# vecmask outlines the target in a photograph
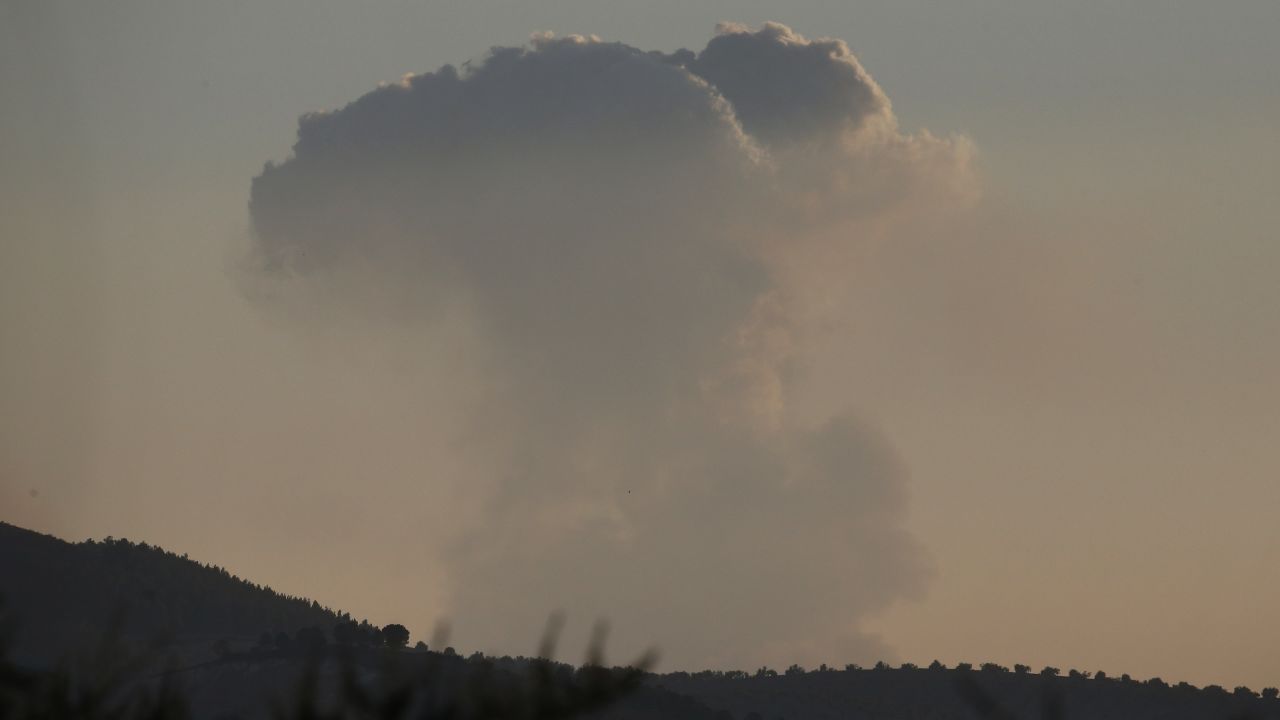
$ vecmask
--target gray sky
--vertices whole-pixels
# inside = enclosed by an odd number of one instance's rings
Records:
[[[467,582],[485,588],[506,565],[464,560],[498,490],[475,488],[503,470],[475,464],[490,448],[465,429],[502,427],[505,452],[561,442],[527,430],[548,417],[535,397],[502,418],[466,413],[532,381],[473,353],[507,347],[481,337],[464,310],[441,312],[428,333],[374,322],[327,287],[316,310],[265,311],[244,292],[250,182],[269,160],[286,160],[302,112],[336,108],[404,75],[480,59],[491,45],[523,45],[534,31],[591,33],[647,50],[702,49],[719,21],[780,21],[809,37],[843,38],[889,98],[904,132],[962,133],[974,147],[982,199],[955,212],[859,216],[858,242],[844,242],[843,224],[804,231],[816,241],[774,269],[801,309],[782,325],[802,340],[787,389],[786,422],[805,429],[851,411],[858,421],[847,444],[894,457],[865,471],[906,494],[881,506],[911,541],[846,539],[868,563],[918,546],[927,570],[898,575],[899,561],[848,569],[816,552],[787,583],[813,594],[851,592],[822,573],[877,578],[894,592],[853,601],[854,644],[732,649],[754,662],[874,660],[873,652],[910,660],[1026,662],[1205,683],[1275,685],[1280,669],[1267,641],[1276,626],[1280,449],[1280,286],[1275,282],[1280,95],[1273,80],[1280,9],[1274,2],[1117,2],[1088,6],[1041,2],[732,3],[322,3],[5,2],[0,33],[0,348],[0,495],[6,520],[72,538],[112,534],[146,540],[375,619],[403,621],[422,635],[439,615],[453,616],[459,646],[494,644],[461,610]],[[669,629],[639,612],[614,619],[619,654],[712,621],[676,613]],[[679,427],[735,456],[788,466],[794,449],[712,433],[704,418]],[[662,511],[623,510],[638,530],[697,528],[654,497]],[[498,650],[528,651],[549,608],[501,608],[527,635]],[[802,615],[810,605],[774,588],[743,589],[781,617]],[[682,564],[662,588],[704,575],[736,578],[710,550],[706,565]],[[736,663],[695,646],[669,648],[669,665]],[[549,568],[601,561],[572,556],[574,535],[547,546]],[[712,527],[721,513],[713,495],[680,498]],[[750,602],[715,617],[763,622]],[[777,539],[755,549],[782,557],[801,552]],[[781,620],[761,636],[803,635]],[[578,462],[613,462],[627,453],[612,449]],[[511,546],[496,542],[477,551],[507,558]],[[584,325],[546,325],[572,340]],[[685,457],[656,437],[663,458]],[[565,458],[537,455],[551,473]],[[677,231],[699,217],[682,208]]]

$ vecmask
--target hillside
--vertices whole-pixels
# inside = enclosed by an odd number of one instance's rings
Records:
[[[291,597],[150,545],[113,539],[73,543],[0,523],[0,593],[6,601],[6,616],[18,620],[18,641],[8,655],[22,666],[47,666],[51,660],[99,647],[106,629],[116,628],[126,644],[169,660],[179,672],[148,676],[176,679],[196,718],[266,718],[272,698],[289,697],[310,669],[318,672],[318,694],[332,696],[351,673],[374,686],[386,685],[394,664],[407,671],[404,687],[429,690],[431,697],[465,698],[472,711],[499,696],[524,698],[545,667],[552,697],[600,698],[591,687],[592,678],[615,678],[601,669],[588,671],[521,658],[460,657],[453,650],[402,649],[378,635],[378,630],[304,598]],[[1258,694],[1244,687],[1231,690],[1072,673],[1011,671],[993,664],[975,668],[890,668],[882,664],[871,670],[862,668],[744,672],[681,672],[620,675],[630,684],[623,700],[590,710],[588,716],[602,720],[766,720],[1042,718],[1141,719],[1248,718],[1280,720],[1280,702],[1273,687]],[[234,639],[215,654],[211,646],[221,639]],[[262,632],[272,632],[271,643],[256,640]],[[593,707],[585,702],[574,714]]]
[[[114,665],[125,666],[146,657],[145,664],[117,689],[121,696],[134,699],[159,690],[157,677],[172,681],[195,719],[269,717],[277,703],[296,698],[309,672],[317,672],[316,697],[334,699],[353,673],[378,694],[401,690],[458,700],[468,713],[487,702],[523,703],[529,701],[534,661],[524,658],[461,658],[450,647],[444,653],[382,647],[377,629],[304,598],[286,596],[233,575],[220,567],[203,564],[144,543],[112,539],[74,543],[0,522],[0,621],[15,621],[16,628],[0,627],[0,648],[20,667],[47,667],[66,657],[88,658],[87,664],[73,661],[71,672],[94,678],[97,650],[110,646]],[[566,703],[601,720],[716,720],[717,713],[691,698],[640,683],[641,674],[632,673],[623,702],[608,702],[618,691],[589,682],[605,671],[582,672],[556,663],[544,691],[556,703]],[[0,655],[0,717],[23,717],[25,712],[9,693],[13,674]],[[12,647],[2,647],[8,630],[16,630]],[[24,715],[44,717],[49,709],[43,706]],[[211,650],[216,642],[229,639],[220,653]],[[269,644],[258,641],[263,632],[273,634]],[[113,634],[118,644],[105,644]]]
[[[257,638],[263,631],[293,633],[306,626],[328,627],[342,619],[339,614],[308,599],[287,596],[231,575],[220,567],[205,565],[150,545],[114,539],[73,543],[0,522],[0,598],[19,625],[13,655],[29,662],[46,662],[84,645],[98,642],[108,629],[119,633],[125,640],[154,647],[196,646],[205,649],[220,638]]]

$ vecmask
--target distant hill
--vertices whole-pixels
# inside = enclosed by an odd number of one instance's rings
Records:
[[[1143,682],[1127,679],[1058,676],[1028,672],[1013,672],[992,664],[984,669],[898,668],[798,671],[750,675],[743,673],[671,673],[653,678],[654,685],[691,697],[708,706],[731,713],[736,720],[816,720],[859,719],[944,720],[1074,718],[1093,720],[1231,720],[1280,718],[1280,699],[1261,697],[1245,688],[1229,691],[1219,687],[1197,688],[1187,685],[1170,686],[1159,680]]]
[[[296,632],[300,627],[317,626],[327,628],[345,617],[309,599],[284,595],[237,577],[216,566],[206,565],[143,543],[112,539],[73,543],[0,522],[0,599],[19,624],[13,655],[31,662],[50,661],[73,649],[98,641],[106,630],[114,629],[128,641],[156,646],[197,645],[204,648],[223,638],[256,638],[263,632]]]

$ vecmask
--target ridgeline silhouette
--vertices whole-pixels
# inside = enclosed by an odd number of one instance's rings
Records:
[[[215,565],[203,564],[147,544],[112,538],[73,543],[0,522],[0,593],[24,631],[17,635],[12,651],[18,660],[45,664],[102,639],[104,630],[111,627],[123,642],[158,649],[176,649],[195,658],[224,640],[230,647],[260,638],[262,631],[294,633],[306,627],[326,628],[351,618],[309,599],[285,595],[240,578]]]

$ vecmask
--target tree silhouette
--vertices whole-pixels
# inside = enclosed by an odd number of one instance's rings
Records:
[[[362,638],[363,633],[357,622],[348,621],[335,624],[331,630],[332,637],[335,643],[342,646],[349,646],[358,644]]]
[[[1233,694],[1238,697],[1243,697],[1252,698],[1257,697],[1257,694],[1251,689],[1246,686],[1238,686],[1233,690]]]
[[[394,623],[386,625],[382,629],[382,634],[385,645],[394,648],[402,648],[406,646],[410,638],[410,633],[403,625]]]

